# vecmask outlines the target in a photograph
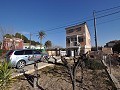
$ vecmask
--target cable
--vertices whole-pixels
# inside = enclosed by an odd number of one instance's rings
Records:
[[[74,25],[85,22],[92,21],[94,19],[92,18],[90,19],[88,19],[84,21],[78,22],[73,24],[62,26],[55,28],[47,30],[46,31],[46,32],[53,31],[57,29],[63,28]],[[101,18],[115,14],[120,13],[120,11],[116,11],[118,12],[115,12],[108,14],[97,17],[95,18],[97,19]]]
[[[118,20],[120,19],[120,17],[118,18],[116,18],[111,20],[105,21],[97,24],[95,25],[99,25],[102,24],[107,23]]]
[[[57,29],[63,28],[67,28],[66,27],[75,25],[81,23],[93,20],[93,18],[92,18],[90,19],[89,19],[79,22],[73,24],[61,26],[51,29],[45,30],[45,32],[53,31]]]
[[[120,13],[120,11],[119,11],[112,13],[101,16],[95,18],[97,19],[108,16],[115,14]]]
[[[119,11],[120,9],[119,7],[119,9],[115,9],[113,10],[112,8],[112,10],[99,13],[95,13],[96,17],[102,15],[106,14],[106,13],[110,14],[108,13]]]
[[[106,23],[107,23],[118,20],[120,19],[120,17],[116,18],[114,18],[114,19],[102,22],[96,24],[96,25],[100,25]],[[53,34],[56,33],[63,31],[65,32],[65,30],[61,30],[61,31],[52,32],[48,32]],[[90,25],[89,28],[93,27],[94,26]]]
[[[117,8],[120,8],[120,6],[115,6],[117,7],[114,7],[102,10],[94,12],[97,13],[98,13],[110,10]]]
[[[53,31],[57,29],[69,27],[80,23],[91,21],[93,20],[93,16],[92,19],[90,16],[90,18],[86,20],[82,19],[83,20],[85,21],[83,21],[77,22],[73,24],[65,25],[61,26],[51,29],[45,30],[45,32],[48,32]],[[116,6],[116,7],[111,8],[98,11],[94,12],[96,13],[99,13],[111,10],[115,9],[120,8],[120,6]],[[116,11],[118,12],[115,12],[107,14],[97,17],[95,18],[97,19],[101,18],[115,14],[119,13],[120,11]],[[78,21],[80,20],[75,20]],[[36,34],[38,33],[33,33]],[[74,22],[75,22],[75,21],[74,20]]]

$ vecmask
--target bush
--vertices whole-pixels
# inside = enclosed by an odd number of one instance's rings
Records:
[[[4,62],[2,63],[0,63],[0,86],[1,90],[8,90],[8,89],[11,84],[13,80],[11,79],[12,71],[11,73],[11,68],[9,68],[9,63],[4,60]]]
[[[0,56],[4,55],[8,50],[6,50],[0,49]]]
[[[0,56],[2,56],[3,49],[2,51],[0,48]]]
[[[85,65],[86,67],[93,70],[97,70],[104,69],[106,67],[100,62],[102,61],[96,60],[92,60],[86,59],[85,61],[84,59]]]

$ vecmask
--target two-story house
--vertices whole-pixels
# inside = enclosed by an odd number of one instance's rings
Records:
[[[74,54],[75,55],[79,55],[81,53],[85,53],[91,50],[91,40],[89,30],[86,22],[83,23],[78,25],[77,25],[65,28],[66,30],[66,42],[67,54],[74,56],[72,55]]]
[[[3,42],[2,49],[7,50],[21,49],[23,49],[23,43],[24,41],[22,39],[18,38],[6,38],[6,36],[3,40]]]

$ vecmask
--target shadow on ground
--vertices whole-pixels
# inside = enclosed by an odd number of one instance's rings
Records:
[[[35,76],[33,75],[28,74],[24,74],[24,77],[26,78],[21,78],[21,80],[27,80],[28,82],[32,87],[33,89],[34,87],[34,80]],[[37,85],[37,88],[41,90],[45,90],[39,85]],[[39,78],[39,75],[38,76]]]

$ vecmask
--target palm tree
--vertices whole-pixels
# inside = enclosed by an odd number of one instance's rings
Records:
[[[42,46],[42,40],[45,36],[47,34],[43,31],[39,31],[37,37],[38,35],[38,37],[40,40],[40,49]]]
[[[52,42],[49,40],[45,42],[46,49],[47,48],[53,47],[52,46]]]

